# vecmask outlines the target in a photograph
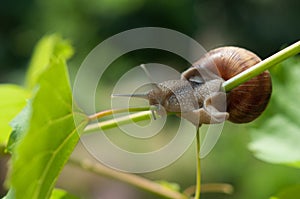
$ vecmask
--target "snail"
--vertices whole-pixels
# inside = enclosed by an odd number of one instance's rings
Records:
[[[271,77],[268,71],[266,71],[230,91],[227,95],[227,111],[229,114],[229,121],[236,123],[247,123],[252,121],[258,117],[265,109],[269,101],[271,95],[272,89]],[[201,65],[201,68],[207,68],[219,76],[226,81],[227,80],[238,74],[261,61],[261,59],[255,54],[245,49],[236,47],[222,47],[210,51],[201,58],[189,69],[182,74],[183,78],[189,79],[198,73],[197,67]]]
[[[270,73],[266,71],[235,88],[226,94],[222,89],[222,83],[250,67],[261,61],[259,57],[253,53],[245,49],[237,47],[221,47],[210,51],[197,61],[188,69],[181,74],[181,78],[177,80],[169,80],[158,84],[154,84],[153,88],[146,94],[132,94],[131,97],[141,97],[149,100],[149,104],[164,108],[166,112],[173,112],[191,122],[195,125],[219,123],[228,120],[234,123],[247,123],[252,121],[258,117],[265,109],[271,96],[272,88]],[[127,95],[118,95],[121,96],[129,96]]]

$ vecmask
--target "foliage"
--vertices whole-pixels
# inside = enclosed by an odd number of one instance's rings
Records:
[[[58,176],[63,167],[77,143],[79,139],[78,131],[82,130],[87,121],[86,117],[78,111],[73,113],[72,100],[72,95],[68,77],[68,72],[66,66],[65,61],[70,55],[72,51],[71,47],[58,37],[52,35],[42,39],[38,46],[28,73],[28,90],[34,88],[33,96],[25,108],[13,121],[14,132],[12,133],[8,148],[12,155],[10,174],[8,183],[11,189],[6,198],[45,198],[49,198]],[[82,121],[77,130],[74,123],[73,114]],[[52,198],[71,198],[69,197],[57,197],[60,195],[55,192],[57,196]],[[32,66],[39,73],[32,72]]]
[[[8,142],[9,135],[12,130],[12,129],[9,124],[12,119],[20,112],[25,105],[26,104],[26,100],[29,96],[29,92],[21,87],[16,85],[6,84],[2,84],[4,85],[0,85],[0,110],[1,108],[0,115],[0,145],[4,145]]]
[[[75,196],[70,194],[63,190],[58,189],[54,189],[50,198],[51,199],[77,199],[79,198]]]
[[[121,0],[63,1],[57,0],[49,1],[35,0],[19,1],[2,1],[0,8],[1,23],[0,46],[0,82],[20,82],[20,74],[26,65],[34,44],[42,35],[53,32],[59,32],[73,41],[77,49],[77,54],[68,64],[72,66],[79,66],[85,56],[96,44],[115,33],[137,27],[156,26],[171,28],[192,36],[209,49],[226,44],[242,46],[254,51],[263,58],[276,51],[280,45],[299,39],[300,26],[296,25],[300,16],[298,0],[282,1],[261,1],[257,0],[243,1],[235,1],[229,4],[225,1],[197,1],[189,0],[173,1]],[[210,167],[213,171],[204,175],[204,180],[211,181],[226,181],[238,186],[236,190],[241,191],[229,198],[250,198],[248,193],[265,194],[276,193],[270,187],[276,190],[283,184],[287,185],[294,183],[298,170],[283,166],[288,165],[298,168],[299,147],[297,146],[298,134],[299,109],[297,104],[299,90],[294,90],[299,84],[297,79],[293,85],[286,86],[285,81],[293,83],[288,77],[285,71],[291,69],[289,73],[298,70],[295,65],[298,60],[290,61],[276,69],[272,71],[274,91],[269,108],[254,128],[250,130],[249,125],[225,125],[228,131],[223,133],[222,137],[212,152],[210,156],[218,156]],[[31,65],[37,60],[37,69],[27,73],[26,81],[23,86],[8,84],[0,84],[0,150],[6,145],[10,134],[9,149],[11,153],[21,139],[18,132],[25,132],[31,118],[22,116],[32,114],[32,101],[26,101],[35,97],[38,88],[36,84],[39,76],[47,70],[50,56],[57,45],[62,47],[67,53],[53,53],[57,55],[70,56],[72,49],[67,47],[69,41],[62,40],[57,34],[43,38],[45,45],[40,43],[32,58]],[[178,181],[182,187],[191,185],[194,179],[194,159],[190,158],[194,153],[190,153],[187,159],[181,159],[157,175],[155,179],[161,178],[172,181]],[[186,64],[180,64],[172,57],[160,52],[149,56],[144,51],[137,56],[129,54],[129,59],[121,59],[116,65],[121,69],[137,65],[148,61],[157,63],[163,60],[169,65],[177,65],[180,71],[185,70]],[[123,71],[115,69],[105,74],[108,83],[114,78],[118,77]],[[248,141],[249,130],[253,140],[249,146],[260,161],[253,159],[250,153],[244,149]],[[29,78],[33,71],[39,71],[36,77]],[[23,108],[22,113],[9,125],[12,120]],[[80,183],[81,190],[86,190],[87,185]],[[181,161],[179,169],[174,171],[175,165]],[[241,193],[245,193],[243,197],[236,196]],[[45,63],[40,63],[39,59],[43,59]],[[280,86],[282,89],[275,95]],[[204,161],[204,168],[207,161],[207,157]],[[154,178],[150,173],[148,178]],[[268,198],[266,197],[251,197],[255,198]],[[282,10],[288,11],[282,14]],[[27,108],[23,109],[27,102]],[[267,165],[265,161],[272,163]],[[70,67],[71,73],[74,68]]]
[[[3,111],[0,115],[0,129],[4,132],[0,137],[0,144],[7,145],[7,151],[12,154],[9,176],[7,183],[10,189],[5,199],[24,198],[37,199],[41,198],[60,199],[77,199],[63,190],[54,189],[55,183],[61,171],[78,142],[81,133],[88,122],[87,118],[73,102],[66,61],[74,52],[68,41],[62,39],[57,35],[50,35],[42,39],[36,47],[26,78],[25,86],[9,85],[0,85],[0,94],[6,97],[0,98],[0,107]],[[255,123],[250,131],[252,138],[249,148],[253,151],[256,157],[264,161],[276,164],[282,164],[300,168],[300,149],[298,143],[300,139],[300,124],[297,118],[300,111],[297,103],[300,99],[295,93],[300,92],[299,81],[300,70],[298,66],[300,62],[298,59],[292,59],[272,69],[274,92],[269,108],[261,119]],[[299,193],[299,185],[282,191],[270,199],[278,199],[291,198]],[[163,180],[156,184],[180,194],[178,184],[168,182]],[[74,117],[80,125],[75,127]],[[6,140],[11,130],[9,141]],[[11,120],[12,128],[8,125]],[[178,197],[185,197],[183,194]]]
[[[300,185],[296,185],[291,187],[290,187],[283,190],[277,194],[275,194],[277,195],[270,198],[271,199],[293,199],[300,198]]]
[[[30,63],[30,66],[28,70],[25,83],[27,88],[32,89],[38,82],[39,78],[41,78],[41,74],[51,65],[50,61],[52,57],[59,58],[63,59],[61,60],[66,60],[70,58],[73,54],[73,50],[71,46],[70,45],[69,41],[65,40],[64,40],[58,35],[54,34],[43,38],[40,40],[36,47]]]
[[[300,137],[300,122],[298,118],[300,117],[300,108],[298,103],[300,100],[300,96],[296,94],[300,92],[300,81],[299,77],[300,73],[300,63],[299,58],[292,58],[271,69],[273,84],[273,92],[270,105],[265,113],[263,118],[260,119],[261,123],[259,127],[251,129],[252,141],[249,145],[250,150],[253,151],[255,156],[260,159],[267,162],[279,164],[283,164],[300,168],[300,147],[299,143]]]
[[[0,139],[0,145],[4,145],[7,143],[9,135],[12,129],[9,124],[12,120],[22,109],[26,104],[26,100],[30,98],[34,86],[36,86],[41,75],[48,67],[52,57],[59,57],[63,59],[67,59],[73,54],[73,50],[68,41],[66,40],[62,40],[60,36],[54,34],[43,38],[41,40],[37,45],[34,53],[26,77],[26,81],[23,83],[27,86],[23,86],[8,84],[4,84],[0,85],[0,96],[2,96],[0,99],[0,106],[1,110],[0,115],[0,132],[1,130]]]
[[[160,181],[155,181],[158,183],[164,187],[165,187],[172,190],[177,191],[179,192],[180,190],[180,185],[176,183],[169,182],[167,181],[162,180]]]
[[[70,194],[63,190],[59,189],[53,189],[50,199],[79,199],[75,196]],[[6,199],[15,198],[15,194],[11,189],[10,192],[2,199]]]

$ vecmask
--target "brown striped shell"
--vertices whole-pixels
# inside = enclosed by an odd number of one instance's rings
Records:
[[[227,95],[227,111],[229,114],[229,121],[236,123],[245,123],[250,122],[257,118],[265,109],[269,101],[272,90],[271,79],[269,72],[267,71],[253,78],[230,91]],[[198,71],[199,66],[206,68],[223,78],[225,81],[254,65],[261,61],[259,57],[253,53],[245,49],[236,47],[222,47],[210,51],[200,59],[190,68],[182,74],[182,78],[188,79],[192,76],[199,74]]]

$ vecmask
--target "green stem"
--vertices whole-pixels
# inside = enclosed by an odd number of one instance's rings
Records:
[[[298,41],[273,55],[269,57],[250,68],[242,72],[230,79],[223,83],[222,87],[223,86],[226,92],[228,92],[234,88],[254,77],[260,74],[264,71],[273,66],[283,61],[288,58],[293,56],[299,53],[300,51],[300,41]]]
[[[120,172],[104,166],[104,165],[97,163],[87,159],[84,160],[80,159],[70,158],[69,162],[70,164],[84,169],[85,170],[92,172],[101,176],[105,176],[120,181],[127,183],[144,190],[162,196],[166,198],[179,199],[187,199],[189,198],[185,195],[180,193],[172,190],[152,181],[136,175]]]
[[[222,87],[224,87],[226,92],[228,92],[232,89],[236,87],[250,79],[258,75],[269,68],[283,61],[288,58],[300,53],[300,41],[299,41],[295,43],[264,60],[255,65],[223,83]],[[134,121],[138,121],[147,120],[151,118],[151,115],[149,111],[146,111],[139,114],[132,114],[126,118],[114,119],[109,120],[101,122],[97,124],[91,124],[92,126],[89,125],[86,129],[89,132],[97,130],[100,128],[104,130],[105,129],[113,128],[118,126],[119,125],[132,123],[130,122]]]
[[[154,113],[157,119],[158,116],[152,111],[143,111],[141,112],[140,112],[132,114],[125,116],[120,117],[113,119],[108,120],[97,123],[89,124],[84,130],[84,134],[91,133],[89,132],[94,132],[100,129],[104,130],[114,128],[120,125],[122,125],[129,124],[133,122],[137,122],[146,120],[150,120]]]
[[[200,127],[197,127],[196,132],[197,130],[196,135],[196,154],[197,166],[196,183],[195,199],[200,199],[201,185],[201,172],[200,151]]]
[[[94,120],[102,118],[106,116],[108,116],[114,114],[130,112],[138,112],[150,110],[154,110],[155,109],[151,105],[149,108],[149,106],[147,107],[133,107],[127,108],[113,109],[105,110],[94,114],[89,116],[89,120]]]

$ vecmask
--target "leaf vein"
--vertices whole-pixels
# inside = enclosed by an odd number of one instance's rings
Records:
[[[37,196],[39,195],[42,186],[44,182],[48,172],[51,167],[56,156],[63,147],[68,141],[68,140],[72,138],[75,132],[76,134],[76,127],[67,137],[57,148],[57,149],[53,151],[50,159],[41,177],[40,184],[39,182],[39,187],[37,187],[37,192],[36,190]],[[85,125],[85,123],[84,121],[79,125],[80,127]],[[53,185],[55,181],[55,179],[53,179],[51,185]],[[48,195],[51,190],[48,190],[47,196]],[[33,197],[36,198],[40,198],[38,197]]]

